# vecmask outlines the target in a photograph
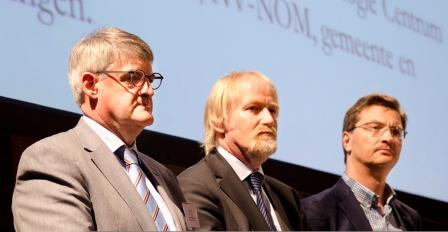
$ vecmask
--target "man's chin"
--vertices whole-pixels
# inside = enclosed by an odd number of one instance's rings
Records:
[[[266,141],[260,141],[256,144],[253,147],[250,152],[257,156],[259,159],[263,159],[266,160],[275,152],[277,148],[277,144],[275,140],[268,139],[270,140]]]
[[[154,119],[152,115],[150,114],[139,114],[141,115],[136,115],[133,120],[137,122],[144,127],[152,125],[154,123]]]

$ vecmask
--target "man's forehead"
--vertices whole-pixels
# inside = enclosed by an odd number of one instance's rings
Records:
[[[114,60],[111,66],[113,67],[130,68],[140,68],[140,69],[144,68],[146,69],[147,68],[152,69],[152,64],[149,62],[137,56],[131,56],[121,55],[116,59]]]
[[[246,94],[243,92],[239,92],[238,94],[233,97],[232,103],[234,106],[238,106],[251,105],[251,104],[255,105],[271,107],[275,107],[278,108],[278,101],[275,94],[272,93],[268,94]]]
[[[401,118],[399,112],[398,112],[394,109],[380,105],[372,105],[364,108],[359,112],[358,116],[358,120],[365,120],[367,119],[380,121],[383,120],[390,120],[397,119],[401,121]]]

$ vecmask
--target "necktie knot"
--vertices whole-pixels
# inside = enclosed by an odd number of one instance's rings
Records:
[[[132,164],[138,165],[139,164],[138,159],[134,152],[131,149],[124,145],[123,145],[115,151],[115,154],[119,156],[125,163],[128,166]]]
[[[261,191],[264,179],[264,175],[258,172],[253,172],[250,176],[250,180],[251,186],[253,190],[258,192]]]

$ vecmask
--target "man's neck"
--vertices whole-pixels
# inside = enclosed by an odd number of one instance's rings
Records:
[[[248,158],[245,154],[242,148],[240,147],[235,143],[228,143],[222,142],[221,141],[220,146],[226,150],[247,166],[249,169],[253,170],[253,171],[258,169],[262,165],[259,163],[254,163],[253,160],[248,159]]]
[[[383,196],[386,183],[386,179],[387,175],[382,173],[371,172],[373,171],[368,169],[362,170],[356,170],[348,168],[346,168],[346,174],[350,177],[364,186],[376,194],[381,197]]]
[[[107,122],[100,117],[96,114],[87,114],[84,112],[85,116],[88,117],[100,125],[114,134],[118,137],[128,146],[130,146],[134,143],[136,139],[139,134],[143,129],[134,125],[130,125],[128,126],[124,125],[120,125],[116,122],[111,121]]]
[[[368,199],[372,200],[370,195],[375,193],[376,199],[370,203],[375,203],[381,213],[384,213],[384,207],[389,199],[394,193],[392,189],[385,183],[383,185],[376,180],[368,179],[367,181],[366,178],[357,179],[351,176],[346,172],[343,178],[347,185],[351,188],[359,202],[363,202]],[[368,198],[364,198],[367,194]]]

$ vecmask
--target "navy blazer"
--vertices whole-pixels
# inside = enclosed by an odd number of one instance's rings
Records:
[[[368,231],[372,231],[372,228],[364,212],[352,191],[341,178],[334,186],[302,200],[302,204],[308,224],[312,230],[329,231],[343,231],[347,230]],[[421,219],[418,213],[413,209],[402,202],[395,198],[391,202],[390,204],[393,209],[394,216],[398,219],[397,222],[400,227],[405,230],[421,230]]]

